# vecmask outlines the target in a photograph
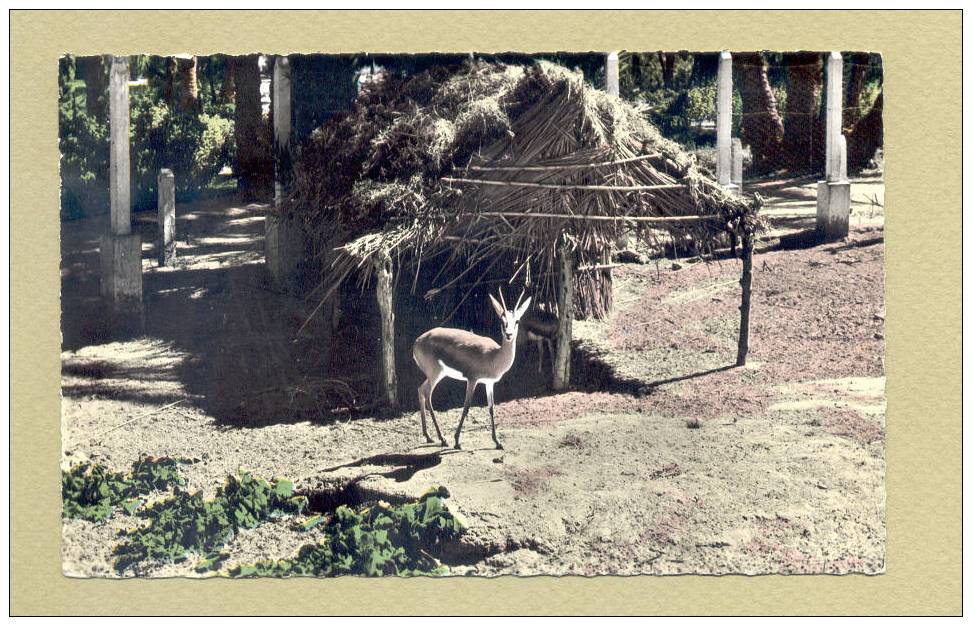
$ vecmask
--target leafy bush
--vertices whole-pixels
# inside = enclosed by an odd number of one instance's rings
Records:
[[[229,478],[212,499],[204,499],[201,492],[189,493],[176,487],[172,497],[161,501],[138,512],[137,516],[148,521],[148,524],[119,533],[126,540],[113,550],[116,557],[114,567],[120,573],[143,561],[168,562],[182,562],[193,552],[203,555],[205,560],[196,569],[203,570],[217,566],[225,557],[218,550],[242,528],[254,528],[269,519],[288,514],[299,514],[307,504],[306,498],[294,495],[292,482],[281,478],[271,483],[244,472]]]
[[[439,574],[444,569],[432,555],[443,543],[455,539],[464,531],[464,524],[446,508],[442,500],[448,496],[446,489],[438,487],[414,502],[393,506],[383,502],[355,509],[341,505],[320,528],[324,536],[320,542],[303,546],[293,559],[263,561],[250,565],[238,566],[230,571],[231,576],[245,577],[262,576],[332,576],[350,574],[373,576],[394,575]]]
[[[108,141],[108,122],[95,119],[77,108],[76,100],[72,97],[71,101],[65,101],[61,104],[59,122],[59,149],[61,156],[61,216],[66,219],[82,217],[87,210],[107,209],[108,195],[107,189],[109,152]]]
[[[121,574],[143,562],[163,563],[184,561],[194,552],[202,557],[195,568],[198,573],[216,570],[230,556],[220,550],[242,529],[252,529],[273,518],[303,513],[308,499],[295,493],[293,482],[282,478],[269,482],[245,472],[227,479],[212,498],[205,499],[201,491],[187,493],[178,465],[188,460],[141,457],[126,475],[97,464],[83,463],[62,472],[63,516],[105,522],[119,507],[147,523],[119,532],[120,543],[113,548],[115,570]],[[299,531],[319,531],[323,536],[320,542],[303,546],[293,559],[270,560],[231,569],[230,576],[330,576],[346,574],[385,575],[438,574],[445,570],[432,555],[464,532],[464,523],[443,505],[449,491],[442,487],[433,489],[414,502],[393,506],[383,502],[355,509],[343,505],[328,515],[315,515],[296,525]],[[172,495],[141,509],[145,494],[172,489]]]
[[[87,463],[78,464],[67,471],[62,471],[62,509],[64,517],[77,518],[98,522],[102,522],[109,518],[116,507],[122,506],[131,514],[141,503],[140,497],[157,490],[165,490],[173,486],[184,485],[184,480],[178,473],[178,460],[170,458],[155,458],[146,456],[135,462],[129,475],[114,472],[104,466]]]
[[[178,200],[189,200],[211,186],[222,167],[233,163],[235,154],[234,124],[231,107],[211,108],[209,113],[175,110],[146,90],[133,90],[130,94],[131,113],[130,134],[132,150],[132,202],[135,209],[153,208],[157,200],[157,178],[160,168],[171,168],[175,174]],[[109,122],[96,120],[78,106],[78,93],[83,94],[83,82],[71,81],[63,86],[59,114],[59,147],[61,155],[61,218],[76,218],[108,211]]]
[[[157,177],[160,169],[169,167],[175,174],[177,195],[180,200],[190,198],[210,186],[222,167],[231,163],[235,147],[233,121],[220,116],[171,109],[166,103],[154,101],[148,94],[134,94],[132,100],[132,137],[133,207],[138,208],[154,207],[157,197]]]

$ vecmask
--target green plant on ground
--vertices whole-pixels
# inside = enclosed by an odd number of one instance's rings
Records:
[[[393,506],[383,502],[356,508],[339,506],[324,524],[318,526],[324,536],[318,543],[303,545],[292,559],[270,560],[238,566],[230,570],[230,575],[240,577],[271,576],[334,576],[347,574],[372,576],[395,575],[439,574],[446,570],[432,555],[443,543],[456,539],[464,530],[464,523],[446,508],[443,501],[448,495],[446,488],[437,488],[428,492],[417,501]]]
[[[243,472],[237,476],[229,477],[212,499],[204,499],[201,490],[191,494],[177,487],[172,496],[137,512],[137,516],[149,522],[145,525],[124,531],[118,535],[125,540],[114,549],[116,571],[122,573],[142,561],[165,562],[182,562],[192,553],[203,555],[203,560],[197,567],[197,572],[216,568],[226,557],[218,551],[242,528],[253,528],[272,518],[302,512],[307,502],[305,497],[295,495],[293,483],[282,478],[271,482]]]
[[[62,472],[62,500],[64,517],[77,518],[98,522],[107,520],[118,506],[122,506],[128,513],[132,513],[141,503],[141,497],[157,490],[166,490],[171,487],[184,485],[184,479],[178,474],[178,463],[186,461],[166,457],[160,458],[145,456],[133,463],[131,472],[127,474],[115,472],[100,464],[82,463]]]

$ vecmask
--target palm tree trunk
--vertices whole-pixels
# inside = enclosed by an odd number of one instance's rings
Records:
[[[263,120],[261,106],[259,61],[257,55],[238,56],[233,62],[235,83],[235,115],[236,165],[234,170],[238,179],[238,189],[245,198],[254,198],[264,194],[268,178],[271,183],[273,166],[269,146],[267,125]]]
[[[864,168],[874,156],[877,149],[883,146],[883,90],[878,96],[869,112],[856,123],[847,138],[848,169],[854,171]]]
[[[869,55],[865,53],[855,53],[850,56],[851,70],[847,90],[843,122],[845,128],[852,128],[863,115],[860,109],[860,101],[869,62]]]
[[[788,85],[783,154],[783,167],[789,170],[802,173],[821,169],[825,159],[825,130],[821,125],[820,115],[823,80],[823,62],[820,54],[815,52],[799,52],[784,55],[784,63],[787,67]]]
[[[105,121],[106,114],[108,79],[107,70],[102,56],[86,56],[76,58],[77,75],[85,82],[85,110],[89,116],[99,121]]]
[[[163,99],[167,105],[171,108],[175,94],[175,84],[178,73],[178,67],[175,57],[167,57],[165,60],[165,70],[163,78],[163,82],[162,91]]]
[[[196,110],[199,104],[198,93],[197,59],[195,55],[189,58],[182,58],[178,59],[179,80],[178,84],[180,93],[179,106],[186,111]]]
[[[224,103],[235,100],[236,91],[235,78],[235,58],[231,56],[225,56],[224,77],[222,87],[222,96]]]
[[[749,145],[752,152],[754,173],[763,173],[779,168],[779,153],[784,131],[783,122],[778,112],[776,100],[769,83],[766,63],[761,53],[734,53],[734,67],[738,69],[739,85],[742,102],[741,130],[740,137],[745,144]]]
[[[663,83],[665,88],[674,88],[674,74],[675,70],[676,54],[672,53],[659,53],[660,63],[661,62]]]

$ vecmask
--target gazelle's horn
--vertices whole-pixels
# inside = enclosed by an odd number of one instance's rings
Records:
[[[521,293],[515,305],[515,309],[519,309],[521,301],[522,301],[525,293],[525,286],[521,291]]]
[[[499,288],[499,292],[500,298],[503,308],[505,312],[508,311],[503,295],[502,288]]]

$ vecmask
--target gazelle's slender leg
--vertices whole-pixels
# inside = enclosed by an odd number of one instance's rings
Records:
[[[537,344],[538,354],[537,353],[538,359],[538,373],[542,372],[543,345],[543,338],[536,340]]]
[[[471,401],[475,391],[476,383],[467,380],[467,384],[465,400],[463,409],[454,438],[455,440],[455,449],[461,449],[460,440],[461,431],[464,420],[467,415]]]
[[[431,399],[433,391],[435,387],[432,384],[428,389],[425,398],[427,402],[428,409],[440,443],[443,447],[448,446],[443,437],[437,421]],[[429,441],[433,441],[430,438]]]
[[[503,450],[503,446],[497,439],[494,415],[494,392],[493,394],[494,384],[487,384],[485,385],[487,396],[488,406],[492,431],[492,438],[496,446],[496,450]]]
[[[429,384],[428,378],[426,381],[422,383],[418,389],[418,395],[420,410],[422,428],[422,432],[427,442],[432,443],[433,441],[427,432],[426,415],[426,390]]]

